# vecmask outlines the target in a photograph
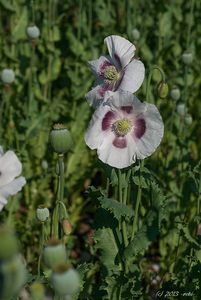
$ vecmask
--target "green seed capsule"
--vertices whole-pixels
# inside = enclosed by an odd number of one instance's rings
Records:
[[[192,116],[189,114],[187,114],[184,119],[185,123],[185,124],[190,126],[192,123]]]
[[[37,218],[40,222],[44,222],[48,220],[49,216],[49,209],[46,207],[42,205],[41,205],[37,208],[36,213]]]
[[[27,36],[31,39],[36,39],[40,36],[40,32],[39,28],[35,25],[31,25],[33,26],[28,26],[26,30],[27,34]]]
[[[15,74],[13,70],[11,69],[4,69],[1,74],[1,79],[4,84],[8,84],[8,85],[14,82],[15,78]]]
[[[168,94],[169,88],[167,83],[163,81],[161,81],[158,86],[157,91],[158,92],[158,96],[162,99],[166,98]]]
[[[31,296],[31,300],[44,300],[45,298],[45,289],[43,284],[38,282],[33,283],[30,287]]]
[[[184,116],[186,112],[186,108],[184,103],[181,103],[177,105],[177,112],[179,116],[184,117]]]
[[[132,31],[132,35],[134,40],[138,41],[140,38],[140,33],[138,29],[136,28],[135,27]]]
[[[11,258],[0,262],[0,276],[1,280],[0,289],[0,299],[13,299],[11,298],[17,295],[17,294],[25,283],[26,282],[27,274],[25,266],[22,258],[21,255],[16,255]]]
[[[52,129],[49,136],[50,143],[54,151],[59,154],[63,154],[69,151],[73,146],[73,142],[72,137],[69,131],[64,125],[60,124],[55,124]]]
[[[43,251],[44,263],[45,261],[46,266],[50,268],[54,268],[55,266],[66,262],[67,257],[66,252],[65,246],[58,240],[56,239],[51,239],[47,244]]]
[[[191,65],[193,60],[193,56],[191,52],[186,51],[186,53],[185,51],[182,55],[182,60],[185,65]]]
[[[176,101],[179,100],[180,96],[181,96],[180,89],[177,87],[173,87],[170,92],[170,97],[174,100]]]
[[[52,284],[54,289],[58,295],[63,296],[68,295],[70,296],[74,294],[79,290],[80,284],[80,280],[78,272],[72,268],[68,269],[68,267],[64,265],[61,265],[53,272],[52,277]]]

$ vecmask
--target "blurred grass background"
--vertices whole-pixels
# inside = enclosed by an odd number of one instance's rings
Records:
[[[94,78],[87,66],[87,60],[97,59],[101,54],[106,54],[106,48],[103,43],[105,37],[112,34],[124,36],[136,45],[137,50],[136,55],[144,62],[147,75],[152,65],[159,65],[165,72],[170,89],[175,85],[181,89],[181,102],[186,84],[187,86],[187,107],[193,118],[191,127],[185,127],[185,152],[192,167],[200,158],[200,122],[201,108],[200,104],[201,68],[200,52],[201,48],[201,1],[195,1],[193,17],[190,13],[191,1],[179,0],[150,1],[146,0],[126,1],[99,0],[91,1],[76,0],[70,1],[48,0],[44,1],[0,0],[0,70],[7,68],[13,69],[16,75],[15,81],[10,88],[0,85],[0,144],[6,149],[14,149],[23,162],[23,173],[28,183],[21,194],[14,198],[1,214],[0,220],[5,219],[8,212],[15,217],[15,224],[23,246],[24,253],[29,264],[35,264],[38,245],[39,228],[35,216],[35,210],[41,202],[51,207],[55,200],[54,193],[56,189],[55,158],[48,144],[48,135],[53,123],[62,122],[67,125],[75,141],[75,147],[66,160],[65,191],[71,220],[76,230],[76,223],[81,221],[89,215],[93,216],[93,203],[88,203],[84,194],[86,187],[92,184],[99,185],[104,182],[100,165],[97,160],[96,153],[88,150],[84,142],[84,136],[92,111],[86,102],[85,95],[93,85]],[[174,113],[175,103],[169,96],[164,100],[158,99],[154,91],[159,78],[156,71],[150,101],[157,105],[164,119],[166,131],[164,141],[156,153],[150,160],[165,194],[177,195],[180,182],[176,168],[181,155],[177,137],[181,119]],[[37,25],[41,34],[34,47],[26,35],[26,27],[31,24]],[[181,59],[182,53],[189,49],[193,54],[193,62],[187,73],[187,82],[184,81],[184,65]],[[139,98],[143,100],[145,95],[146,80],[138,94]],[[140,33],[139,41],[134,39],[133,31],[136,27]],[[173,117],[174,127],[170,124]]]

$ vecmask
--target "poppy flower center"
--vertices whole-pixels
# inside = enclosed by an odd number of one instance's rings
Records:
[[[120,75],[115,67],[116,66],[107,66],[104,72],[104,76],[105,80],[106,83],[110,84],[116,81],[120,78]]]
[[[119,120],[114,123],[113,125],[113,129],[116,135],[119,136],[125,136],[131,129],[131,124],[130,120],[124,118],[124,119]]]

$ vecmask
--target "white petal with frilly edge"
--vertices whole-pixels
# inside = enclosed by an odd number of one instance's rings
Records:
[[[139,89],[142,84],[144,80],[145,74],[145,70],[144,65],[140,60],[134,59],[134,60],[130,62],[127,66],[124,71],[124,75],[122,76],[122,80],[118,88],[120,89],[134,93],[135,92]]]
[[[104,42],[106,43],[110,56],[115,64],[118,59],[119,59],[121,64],[121,67],[124,68],[130,62],[133,57],[135,53],[135,49],[136,49],[134,45],[126,39],[122,37],[114,35],[112,35],[105,38]]]
[[[1,187],[11,182],[15,177],[19,176],[22,170],[22,165],[21,163],[14,152],[12,151],[7,151],[5,154],[0,157],[0,187]]]
[[[26,183],[25,177],[21,176],[17,178],[13,180],[13,181],[6,185],[0,188],[0,195],[6,198],[11,195],[14,195],[22,189],[22,188]]]
[[[102,129],[102,122],[104,117],[110,109],[108,106],[105,106],[101,105],[94,113],[88,127],[87,131],[85,135],[85,141],[88,146],[93,150],[93,149],[97,149],[102,143],[105,138],[107,138],[108,133],[107,131]]]
[[[145,119],[146,129],[144,135],[139,139],[135,138],[135,143],[137,148],[136,155],[138,159],[142,159],[151,155],[156,149],[159,145],[162,139],[164,132],[164,126],[161,115],[160,114],[156,106],[152,104],[146,103],[145,102],[146,107],[146,111],[143,115],[144,121]]]

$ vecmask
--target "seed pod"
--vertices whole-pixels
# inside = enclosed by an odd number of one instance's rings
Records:
[[[180,94],[180,89],[179,88],[175,86],[175,87],[172,88],[170,92],[170,97],[174,100],[176,101],[179,100],[181,93]]]
[[[14,82],[15,78],[15,74],[13,70],[11,69],[4,69],[1,74],[1,79],[4,84],[8,84],[9,85]]]
[[[67,257],[66,252],[65,246],[58,240],[56,239],[51,239],[47,244],[44,249],[43,252],[44,261],[47,267],[52,268],[56,267],[55,266],[66,262]]]
[[[40,222],[44,222],[48,220],[49,216],[49,209],[43,205],[41,205],[37,208],[36,213],[37,218]]]
[[[185,65],[191,65],[193,60],[193,56],[191,52],[187,51],[183,53],[182,56],[182,60]]]
[[[33,283],[30,287],[31,296],[31,300],[44,300],[45,298],[45,289],[43,284],[38,282]]]
[[[134,40],[138,41],[140,38],[140,33],[138,29],[136,28],[135,27],[132,31],[132,35]]]
[[[49,136],[50,143],[54,151],[59,154],[63,154],[69,151],[73,146],[73,142],[72,137],[69,131],[64,125],[60,124],[55,124],[52,129]]]
[[[27,27],[26,32],[28,37],[33,40],[36,39],[40,36],[40,32],[39,28],[35,25],[31,25]]]
[[[165,99],[166,98],[168,94],[169,88],[167,83],[163,81],[162,80],[159,84],[157,89],[158,95],[161,99]]]
[[[0,299],[10,299],[18,294],[18,293],[24,284],[25,284],[27,275],[26,269],[23,261],[21,255],[18,254],[9,259],[0,262],[0,276],[1,280],[0,291]]]
[[[187,114],[184,119],[185,123],[185,124],[190,126],[192,123],[192,116],[189,114]]]
[[[63,230],[65,235],[70,235],[72,231],[72,226],[69,220],[67,219],[63,219],[62,224]]]
[[[177,105],[177,112],[179,116],[184,117],[184,116],[186,112],[186,108],[184,103],[181,103]]]
[[[71,268],[70,267],[69,269],[67,265],[60,265],[62,266],[58,266],[54,271],[51,279],[53,287],[57,294],[61,296],[69,295],[70,296],[74,294],[79,290],[80,284],[80,280],[79,275],[77,271]]]

